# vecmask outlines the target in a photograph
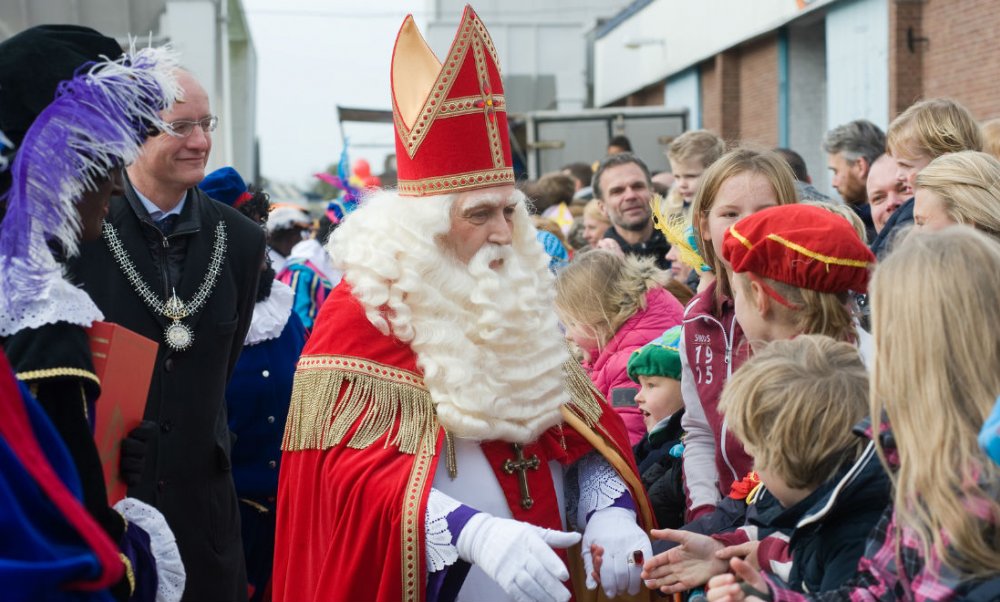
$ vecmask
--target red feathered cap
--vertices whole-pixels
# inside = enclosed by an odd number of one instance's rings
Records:
[[[405,196],[428,196],[514,183],[505,101],[497,53],[487,30],[471,7],[466,6],[455,38],[443,64],[436,58],[417,28],[411,16],[406,17],[397,36],[391,66],[392,100],[397,156],[398,192]]]
[[[767,208],[745,218],[729,228],[724,237],[723,254],[736,273],[748,272],[793,286],[825,293],[866,292],[871,268],[874,264],[875,257],[845,218],[823,208],[800,204],[793,204]]]

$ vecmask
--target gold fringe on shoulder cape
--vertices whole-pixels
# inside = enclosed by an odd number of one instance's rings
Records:
[[[283,451],[324,450],[341,444],[352,428],[358,426],[345,445],[353,449],[365,449],[387,435],[385,446],[397,446],[402,453],[417,454],[422,443],[433,453],[437,436],[426,436],[439,430],[434,403],[420,375],[375,362],[354,357],[325,355],[303,357],[298,363],[282,447]],[[567,392],[570,396],[568,408],[591,428],[599,421],[602,409],[598,400],[600,395],[577,363],[571,360],[564,365]]]

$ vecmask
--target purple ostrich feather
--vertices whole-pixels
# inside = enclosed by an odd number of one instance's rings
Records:
[[[174,71],[178,65],[176,53],[166,48],[147,48],[137,52],[133,51],[114,61],[107,60],[82,66],[73,78],[60,84],[54,101],[39,114],[26,134],[11,163],[12,184],[6,196],[7,210],[0,227],[0,285],[6,289],[4,296],[29,300],[44,292],[45,285],[53,270],[60,269],[48,247],[49,241],[56,241],[69,256],[76,255],[81,225],[76,205],[85,191],[94,190],[97,182],[137,158],[148,127],[164,128],[159,114],[173,103],[179,93]]]

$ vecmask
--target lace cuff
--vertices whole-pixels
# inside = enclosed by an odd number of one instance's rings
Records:
[[[143,529],[149,536],[150,548],[156,563],[157,585],[156,602],[179,602],[184,590],[186,579],[186,574],[173,533],[167,524],[164,517],[157,509],[134,498],[126,497],[113,506],[127,521]]]
[[[425,544],[427,560],[427,570],[431,573],[440,571],[454,564],[459,558],[455,543],[462,529],[468,521],[477,511],[465,505],[433,488],[429,494],[425,522]]]
[[[578,463],[578,476],[580,492],[579,504],[577,512],[577,523],[581,528],[585,526],[590,517],[594,512],[612,506],[628,507],[634,509],[634,503],[626,485],[614,469],[599,453],[593,452],[583,457]]]

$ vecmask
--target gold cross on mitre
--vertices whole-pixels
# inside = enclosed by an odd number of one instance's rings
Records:
[[[534,502],[529,493],[527,477],[527,469],[538,470],[540,463],[538,456],[533,454],[530,458],[525,458],[523,454],[523,447],[519,444],[512,444],[515,455],[515,459],[506,459],[502,465],[503,471],[507,474],[512,474],[517,470],[520,491],[521,495],[521,507],[526,510],[530,509],[533,506]]]

